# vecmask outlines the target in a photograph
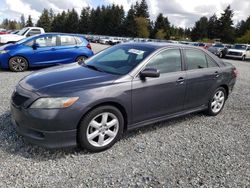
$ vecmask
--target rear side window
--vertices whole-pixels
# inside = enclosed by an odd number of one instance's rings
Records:
[[[41,30],[39,29],[33,29],[29,31],[27,35],[27,36],[31,36],[39,34],[41,34]]]
[[[83,43],[83,42],[82,38],[78,37],[75,37],[76,43],[79,45]]]
[[[170,50],[166,50],[162,52],[161,52],[152,58],[148,64],[147,67],[151,68],[155,68],[159,70],[161,74],[162,73],[167,73],[181,71],[181,57],[180,50],[178,49],[168,49]]]
[[[187,69],[190,70],[198,69],[207,68],[207,63],[205,54],[202,51],[198,50],[188,49],[185,51],[186,57],[186,59]]]
[[[207,55],[206,55],[208,67],[210,68],[211,67],[218,67],[218,65],[212,58]]]
[[[76,45],[76,41],[74,37],[72,36],[68,36],[64,35],[66,36],[63,35],[59,38],[61,38],[61,46],[67,46]]]

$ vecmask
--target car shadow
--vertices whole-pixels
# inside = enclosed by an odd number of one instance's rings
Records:
[[[96,153],[87,152],[79,148],[75,148],[53,149],[48,149],[35,145],[29,143],[21,136],[17,134],[14,127],[11,122],[11,116],[10,111],[7,111],[0,116],[0,151],[14,155],[19,155],[22,157],[39,161],[55,160],[57,159],[64,158],[69,155],[91,155]],[[165,121],[159,123],[151,124],[142,128],[127,132],[122,136],[121,140],[125,140],[128,138],[135,137],[140,134],[144,134],[148,132],[155,131],[156,129],[160,129],[166,126],[178,126],[178,124],[182,122],[187,121],[187,119],[192,119],[198,116],[203,116],[199,113],[195,113]]]

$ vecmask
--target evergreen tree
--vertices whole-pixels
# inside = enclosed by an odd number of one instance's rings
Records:
[[[51,25],[51,31],[56,32],[65,32],[66,25],[65,24],[66,17],[66,13],[64,10],[60,15],[60,13],[55,16],[54,17],[54,18]]]
[[[135,10],[133,5],[131,5],[131,8],[130,8],[124,21],[124,34],[125,36],[134,37],[136,36],[136,27],[135,14]]]
[[[86,7],[88,8],[83,8],[81,12],[79,23],[79,33],[81,33],[86,34],[90,32],[90,7]]]
[[[208,36],[208,21],[207,17],[201,17],[199,21],[196,22],[194,27],[191,33],[191,39],[194,41],[200,40],[204,38],[207,38]]]
[[[30,14],[28,17],[28,19],[25,26],[28,27],[33,27],[34,25],[32,21],[32,18]]]
[[[170,35],[170,23],[167,17],[164,17],[162,13],[160,13],[157,17],[156,22],[155,20],[154,33],[154,38],[155,36],[158,32],[160,29],[161,37],[163,32],[164,34],[165,32],[164,39],[169,39]],[[159,37],[159,34],[158,35]]]
[[[136,17],[143,17],[148,19],[149,17],[148,4],[147,6],[146,0],[142,0],[140,4],[137,2],[136,1],[135,9],[136,13]]]
[[[25,18],[23,14],[22,14],[20,18],[20,24],[21,28],[25,27]]]
[[[208,25],[208,29],[207,27],[208,33],[208,38],[210,39],[214,39],[219,37],[219,29],[218,31],[219,27],[218,29],[219,22],[217,17],[215,14],[209,18]]]
[[[70,33],[77,33],[78,31],[78,26],[79,20],[78,15],[74,8],[70,11],[68,9],[68,11],[65,21],[65,32]]]
[[[49,11],[46,9],[44,9],[40,17],[39,16],[39,20],[38,20],[36,25],[39,27],[45,28],[43,29],[47,32],[50,32],[51,30],[52,19],[50,13],[49,15]]]
[[[238,23],[236,27],[236,36],[239,37],[243,36],[249,29],[250,31],[250,15],[246,20],[246,21],[243,20]]]
[[[234,41],[235,30],[233,26],[233,21],[232,19],[234,14],[232,9],[231,11],[230,4],[224,11],[219,19],[219,25],[220,37],[223,42],[229,42],[229,43]]]

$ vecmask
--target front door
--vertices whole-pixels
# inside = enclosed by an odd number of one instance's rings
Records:
[[[132,81],[132,97],[133,123],[137,123],[146,120],[159,117],[166,115],[175,113],[183,109],[186,85],[185,81],[186,75],[185,71],[182,71],[182,67],[181,54],[179,49],[168,49],[162,51],[156,55],[150,60],[146,66],[146,68],[157,68],[160,72],[160,78],[149,78],[141,79],[139,75]]]

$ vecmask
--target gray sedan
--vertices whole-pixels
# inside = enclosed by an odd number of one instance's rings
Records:
[[[233,88],[237,77],[237,71],[234,66],[221,60],[209,52],[202,49],[190,46],[159,43],[124,43],[107,49],[88,59],[83,63],[75,63],[68,65],[54,67],[36,72],[24,78],[20,81],[12,95],[11,106],[12,120],[18,132],[31,142],[40,145],[51,148],[66,147],[78,145],[90,151],[102,151],[112,146],[120,137],[126,131],[157,122],[194,112],[203,111],[208,115],[215,116],[221,112],[227,99]]]

